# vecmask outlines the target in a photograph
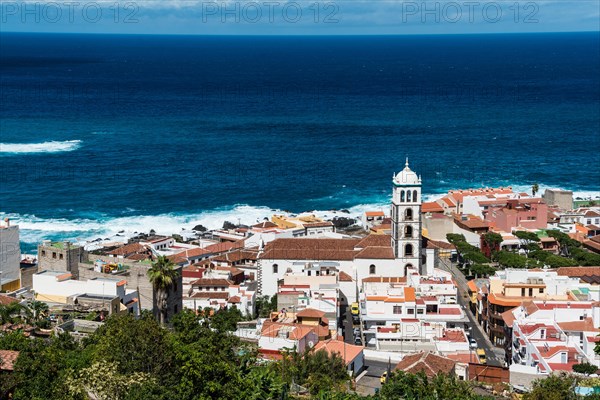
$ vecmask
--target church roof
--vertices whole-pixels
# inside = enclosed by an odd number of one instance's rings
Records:
[[[326,260],[353,260],[358,258],[363,259],[393,259],[394,257],[391,245],[391,237],[388,235],[370,235],[361,239],[340,239],[318,238],[280,238],[268,243],[265,247],[264,252],[259,258],[264,259]]]
[[[419,176],[413,171],[409,168],[408,157],[406,160],[405,168],[394,177],[394,184],[403,186],[406,185],[421,185],[421,180]]]

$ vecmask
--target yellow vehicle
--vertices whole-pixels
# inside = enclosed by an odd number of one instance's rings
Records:
[[[380,378],[380,382],[382,385],[386,382],[387,378],[387,371],[383,372],[383,373]]]
[[[359,304],[356,302],[355,302],[351,304],[351,314],[354,316],[358,316],[359,314]]]
[[[476,353],[477,355],[480,363],[482,364],[486,364],[486,357],[484,349],[480,349],[482,348],[478,349],[477,348]]]

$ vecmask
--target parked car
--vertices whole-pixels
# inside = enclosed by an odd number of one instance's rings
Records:
[[[355,336],[355,337],[354,341],[355,345],[362,345],[362,341],[360,337],[361,336]]]
[[[386,382],[387,378],[387,371],[383,372],[383,373],[380,378],[380,382],[382,385]]]
[[[486,364],[486,357],[484,349],[479,348],[479,349],[476,350],[476,353],[479,359],[479,362],[482,364]]]
[[[351,305],[351,312],[352,316],[356,316],[355,317],[359,315],[359,304],[357,302],[353,302]]]
[[[477,343],[475,339],[473,338],[469,338],[469,345],[471,349],[476,349],[477,347]]]

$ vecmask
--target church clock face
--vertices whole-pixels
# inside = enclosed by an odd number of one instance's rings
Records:
[[[392,216],[392,246],[396,259],[400,260],[404,270],[409,267],[420,267],[421,239],[421,179],[416,173],[411,170],[407,159],[404,169],[393,177]]]

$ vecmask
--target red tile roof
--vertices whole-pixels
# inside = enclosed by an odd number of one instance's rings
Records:
[[[255,228],[262,229],[272,228],[276,228],[277,226],[276,224],[270,221],[263,221],[263,222],[256,224],[251,227]]]
[[[343,271],[340,271],[338,275],[338,280],[341,282],[349,282],[353,281],[352,277],[350,275]]]
[[[227,287],[233,284],[233,282],[227,279],[219,278],[201,278],[196,280],[191,283],[192,286],[207,287]]]
[[[393,250],[390,246],[385,247],[373,246],[369,246],[359,251],[354,257],[356,259],[394,259],[395,257]]]
[[[228,299],[228,303],[236,304],[237,303],[241,303],[241,300],[239,296],[233,296]]]
[[[296,316],[300,318],[322,318],[325,316],[325,312],[318,310],[310,308],[307,308],[303,310],[299,312],[298,312]]]
[[[562,330],[567,331],[593,332],[600,332],[600,328],[594,326],[593,319],[589,317],[582,320],[576,321],[572,321],[557,323]]]
[[[591,267],[561,267],[557,269],[557,274],[561,276],[577,277],[586,276],[600,276],[600,266],[594,266],[596,267],[589,266]]]
[[[137,253],[143,252],[147,252],[148,250],[145,245],[139,244],[141,243],[135,242],[137,243],[131,243],[107,252],[107,254],[114,255],[119,255],[126,256]]]
[[[423,353],[411,354],[405,356],[397,365],[395,369],[404,371],[410,373],[424,372],[428,377],[432,377],[440,373],[449,374],[454,370],[455,365],[455,361],[446,357],[441,356],[428,352]]]
[[[336,353],[344,360],[346,365],[348,365],[363,353],[364,347],[345,343],[345,342],[339,340],[333,339],[323,341],[319,341],[315,347],[315,351],[324,350],[331,355]]]
[[[277,239],[267,244],[264,252],[259,258],[270,260],[276,259],[317,260],[354,260],[355,258],[370,259],[394,259],[393,252],[391,248],[391,240],[389,235],[369,235],[362,239],[325,239],[321,238],[317,239],[309,238],[283,238]]]
[[[432,212],[443,212],[444,208],[436,202],[423,202],[421,206],[421,210],[423,213]]]
[[[5,350],[0,350],[0,371],[14,371],[14,365],[19,355],[19,351]]]
[[[2,294],[0,294],[0,305],[7,305],[18,301],[16,298],[12,297]]]
[[[228,251],[234,249],[243,248],[244,246],[244,240],[239,240],[235,242],[222,242],[207,246],[207,247],[203,248],[210,253],[219,253]]]

